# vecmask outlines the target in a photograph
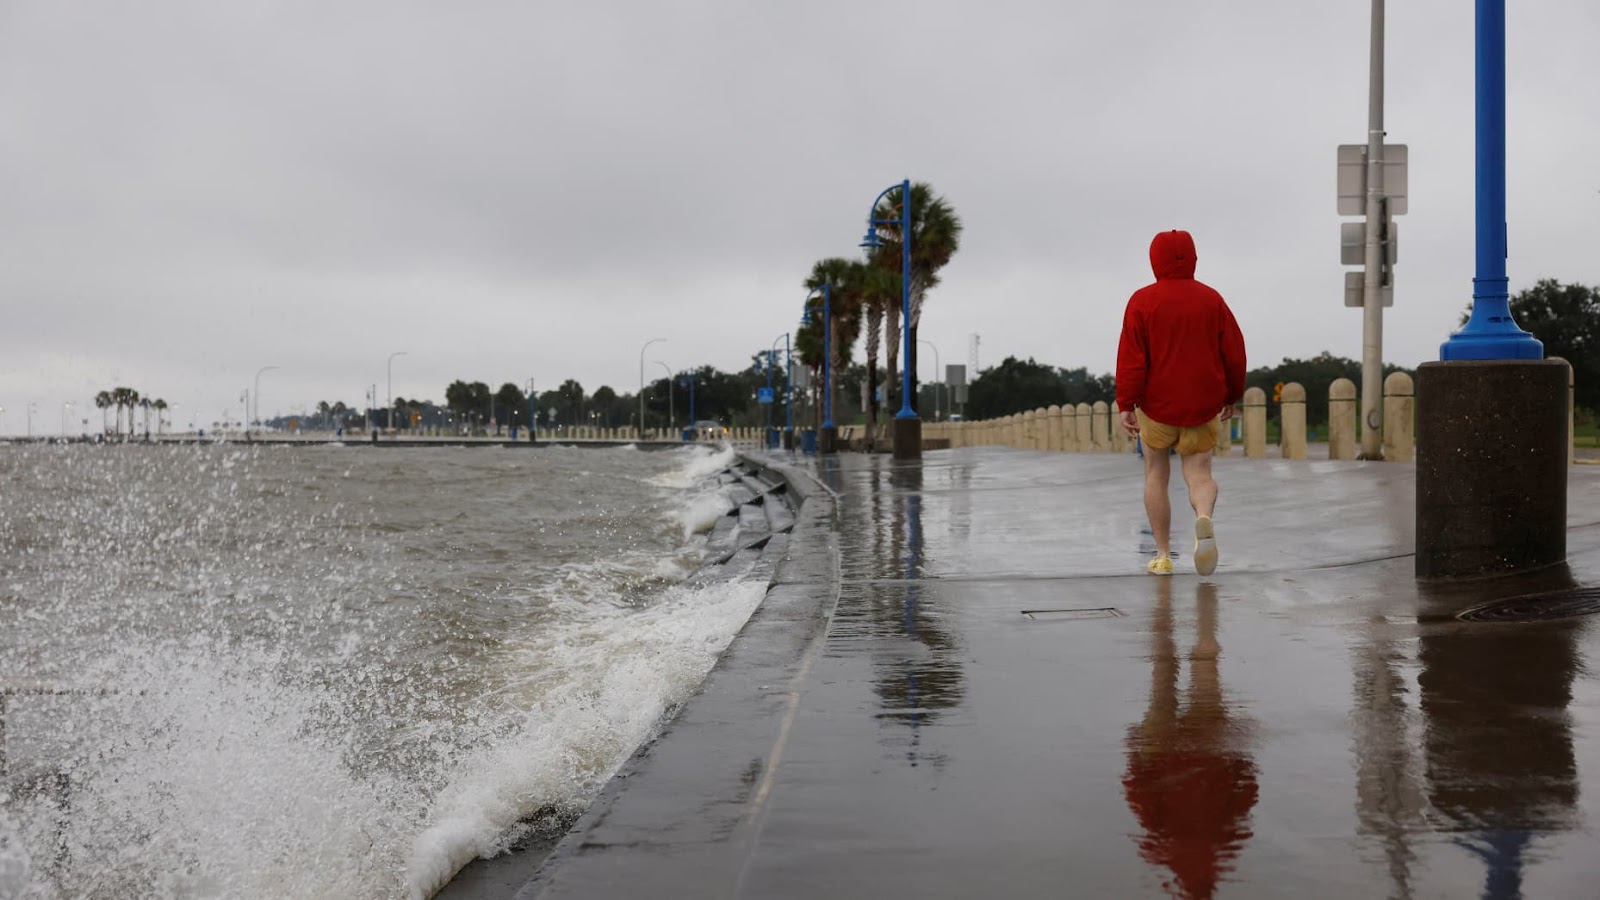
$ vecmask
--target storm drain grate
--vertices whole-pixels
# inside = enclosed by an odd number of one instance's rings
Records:
[[[1042,620],[1068,620],[1122,617],[1124,614],[1116,608],[1107,607],[1103,608],[1081,608],[1022,610],[1021,614],[1031,619]]]
[[[1464,611],[1456,615],[1458,619],[1477,622],[1502,622],[1507,623],[1549,621],[1572,618],[1600,613],[1600,588],[1579,588],[1560,591],[1514,597],[1488,603]]]

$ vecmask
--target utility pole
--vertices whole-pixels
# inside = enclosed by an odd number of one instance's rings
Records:
[[[1384,0],[1371,0],[1371,17],[1369,80],[1369,118],[1367,138],[1363,302],[1363,341],[1361,405],[1362,415],[1361,459],[1376,460],[1382,458],[1382,322],[1383,304],[1381,279],[1384,268],[1383,227],[1387,217],[1383,165],[1384,132],[1383,121],[1384,86]]]

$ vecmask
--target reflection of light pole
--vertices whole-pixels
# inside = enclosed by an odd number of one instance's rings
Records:
[[[940,417],[939,408],[940,394],[947,393],[948,388],[944,383],[943,373],[944,371],[940,362],[940,355],[937,347],[932,341],[919,338],[919,343],[928,345],[933,351],[935,355],[936,373],[938,377],[936,382],[941,390],[936,390],[936,400],[935,417],[937,421]],[[945,406],[946,414],[948,413],[948,402]]]
[[[666,375],[666,381],[669,398],[669,436],[675,425],[675,407],[672,388],[673,386],[673,376],[669,367],[663,362],[657,360],[656,363],[662,367]]]
[[[881,247],[883,243],[877,232],[877,225],[899,225],[901,251],[903,356],[902,407],[895,417],[894,456],[898,459],[912,459],[921,457],[921,432],[920,421],[910,404],[911,382],[910,294],[911,288],[910,253],[911,231],[911,183],[906,179],[880,193],[869,208],[868,229],[860,246],[869,250]],[[896,218],[881,219],[876,217],[879,202],[898,188],[900,192],[900,215]]]
[[[407,355],[406,351],[397,351],[389,355],[386,363],[387,373],[387,383],[388,405],[387,422],[390,431],[396,431],[396,427],[394,423],[394,412],[392,388],[392,361],[396,356]]]
[[[645,350],[654,343],[666,341],[658,338],[646,342],[641,348],[640,352],[639,373],[639,408],[638,438],[642,440],[644,435],[645,413],[644,386],[644,360]]]
[[[279,366],[266,366],[259,370],[255,376],[255,387],[252,395],[254,403],[254,415],[249,414],[249,410],[247,408],[247,419],[251,419],[257,424],[259,424],[259,382],[261,374],[267,371],[276,370]],[[249,433],[250,423],[247,422],[247,436]]]

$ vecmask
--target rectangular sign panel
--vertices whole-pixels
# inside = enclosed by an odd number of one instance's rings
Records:
[[[1337,163],[1337,189],[1338,215],[1363,216],[1366,210],[1367,148],[1364,144],[1338,146]],[[1388,199],[1389,215],[1399,215],[1407,213],[1408,161],[1408,145],[1386,143],[1383,147],[1383,190]]]

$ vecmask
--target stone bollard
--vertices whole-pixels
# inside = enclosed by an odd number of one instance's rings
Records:
[[[1251,387],[1245,391],[1243,399],[1243,436],[1245,456],[1251,458],[1263,458],[1266,454],[1266,395],[1261,388]]]
[[[1047,450],[1058,452],[1062,450],[1062,414],[1061,407],[1057,404],[1052,404],[1047,409]]]
[[[1385,460],[1393,462],[1413,462],[1415,454],[1415,400],[1413,379],[1404,372],[1393,372],[1384,379],[1384,407],[1383,454]]]
[[[1568,364],[1546,359],[1425,362],[1417,369],[1416,576],[1423,579],[1471,578],[1533,570],[1565,561],[1568,472],[1566,447]]]
[[[1120,409],[1114,401],[1109,408],[1110,417],[1109,422],[1111,445],[1112,451],[1116,453],[1124,453],[1128,451],[1129,435],[1122,426],[1120,419]]]
[[[1077,452],[1086,453],[1092,451],[1092,432],[1091,428],[1092,410],[1088,403],[1079,403],[1074,408],[1075,445]]]
[[[1109,448],[1107,427],[1108,405],[1103,401],[1096,401],[1091,408],[1091,452],[1106,452]]]
[[[1280,412],[1281,440],[1281,450],[1283,458],[1293,460],[1303,460],[1307,458],[1306,410],[1305,393],[1303,386],[1291,381],[1282,389]]]
[[[1038,449],[1038,436],[1039,414],[1038,410],[1028,410],[1023,413],[1023,445],[1025,449],[1034,450]]]
[[[1076,408],[1071,404],[1064,404],[1061,408],[1060,426],[1061,438],[1060,449],[1064,452],[1077,452]]]
[[[1332,382],[1329,389],[1329,459],[1340,460],[1352,460],[1356,458],[1357,387],[1349,378],[1339,378]]]

